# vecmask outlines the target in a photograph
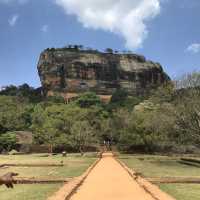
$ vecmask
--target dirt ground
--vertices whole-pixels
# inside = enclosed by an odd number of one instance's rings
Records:
[[[156,200],[141,187],[138,184],[128,173],[112,156],[112,154],[106,153],[101,160],[91,172],[86,179],[82,185],[77,191],[71,198],[70,200],[135,200]]]

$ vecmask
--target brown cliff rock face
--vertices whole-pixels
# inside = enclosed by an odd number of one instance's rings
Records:
[[[142,56],[134,54],[119,54],[105,53],[89,50],[81,50],[62,48],[64,49],[47,49],[41,53],[38,65],[38,69],[43,89],[45,95],[52,95],[56,93],[72,98],[81,92],[92,91],[96,92],[98,95],[107,96],[111,96],[114,91],[118,88],[124,89],[128,91],[130,95],[139,95],[143,94],[151,89],[159,86],[165,82],[170,80],[168,76],[164,72],[160,64],[148,61]]]

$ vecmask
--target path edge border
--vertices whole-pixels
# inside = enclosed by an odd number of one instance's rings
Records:
[[[120,160],[115,155],[114,158],[128,173],[138,184],[139,186],[145,190],[148,194],[152,196],[153,199],[158,200],[177,200],[171,196],[163,191],[157,186],[154,184],[153,184],[144,178],[140,176],[138,176],[136,172],[132,169],[128,167],[125,163]]]
[[[98,158],[82,175],[78,177],[72,178],[72,180],[65,184],[56,192],[51,196],[46,199],[48,200],[69,200],[71,197],[78,189],[83,183],[90,173],[99,162],[100,162],[101,158]]]

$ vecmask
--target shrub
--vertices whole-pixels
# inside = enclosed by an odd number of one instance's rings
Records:
[[[7,133],[0,135],[0,151],[4,150],[9,151],[14,148],[16,147],[17,140],[16,138],[16,134],[13,132],[7,132]]]
[[[87,108],[92,106],[96,106],[101,104],[101,100],[100,99],[95,93],[91,92],[88,92],[83,94],[77,99],[76,103],[82,108]]]

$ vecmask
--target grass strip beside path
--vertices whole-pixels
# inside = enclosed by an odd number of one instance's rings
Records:
[[[200,175],[200,168],[183,164],[180,163],[180,157],[176,156],[177,157],[171,156],[173,157],[167,156],[145,155],[129,155],[121,154],[119,157],[128,167],[133,169],[137,172],[142,174],[143,176],[147,178],[152,177],[156,178],[157,177],[191,177],[199,177]],[[199,200],[200,194],[200,185],[198,184],[159,184],[159,187],[164,191],[168,193],[172,196],[178,200]]]
[[[66,157],[62,157],[61,155],[52,156],[48,157],[44,157],[40,154],[31,154],[33,155],[1,156],[0,154],[0,164],[9,163],[24,164],[28,163],[30,164],[39,163],[46,164],[50,163],[59,164],[62,160],[64,165],[63,167],[16,167],[0,168],[0,175],[4,174],[8,172],[14,172],[19,173],[19,177],[25,177],[29,178],[33,177],[38,178],[44,178],[48,179],[59,178],[65,179],[79,176],[97,159],[95,154],[87,154],[82,157],[78,154],[70,154]],[[45,200],[49,196],[50,196],[60,188],[63,184],[57,183],[59,184],[38,184],[22,185],[20,184],[15,186],[13,190],[8,189],[4,186],[0,186],[0,199],[5,200],[36,200],[34,199],[41,200]]]

